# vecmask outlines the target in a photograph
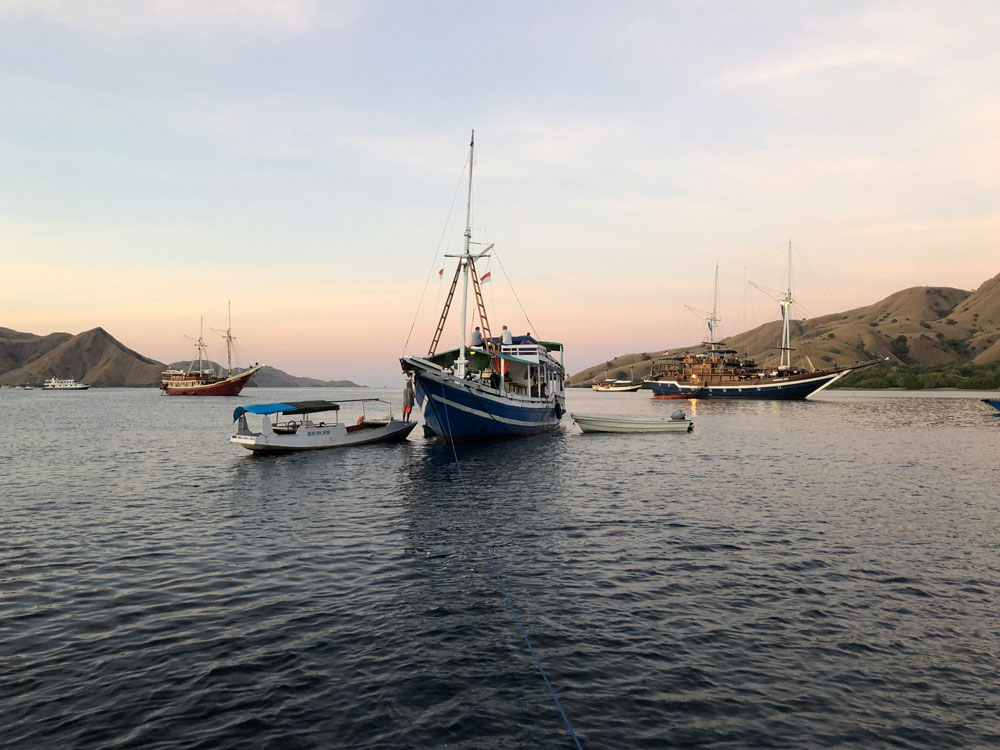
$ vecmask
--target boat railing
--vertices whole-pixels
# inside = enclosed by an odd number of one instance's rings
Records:
[[[533,344],[515,344],[511,345],[506,345],[501,347],[502,353],[512,356],[521,358],[537,360],[540,357],[547,354],[547,350],[544,346]]]

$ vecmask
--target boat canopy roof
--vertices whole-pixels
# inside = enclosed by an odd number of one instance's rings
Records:
[[[711,349],[707,352],[710,354],[738,354],[737,350],[731,349]]]
[[[304,414],[329,411],[337,411],[341,408],[338,403],[322,400],[313,400],[309,401],[271,403],[237,407],[232,415],[235,422],[245,413],[261,415],[266,415],[278,413],[289,414]]]
[[[504,360],[525,363],[531,365],[538,365],[537,360],[506,353],[492,355]],[[457,347],[437,354],[433,357],[427,357],[432,360],[450,355],[454,355],[457,357],[459,350]],[[484,350],[468,348],[468,352],[479,353],[485,354]]]

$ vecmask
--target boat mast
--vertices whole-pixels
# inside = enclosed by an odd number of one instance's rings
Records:
[[[459,358],[456,363],[456,373],[459,378],[464,378],[467,364],[466,352],[467,309],[470,249],[471,241],[471,203],[474,148],[474,130],[473,128],[470,143],[469,170],[469,179],[467,197],[467,216],[463,254],[460,259],[460,265],[463,276],[463,296],[462,300],[460,346]]]
[[[207,346],[203,339],[203,315],[200,318],[200,327],[199,338],[196,344],[198,350],[199,374],[203,373],[203,353]]]
[[[231,376],[232,370],[232,344],[233,338],[231,335],[231,300],[227,302],[228,316],[227,328],[226,332],[227,348],[228,361],[227,378]]]
[[[790,307],[793,301],[791,288],[792,284],[792,251],[791,240],[788,244],[787,275],[787,284],[785,296],[779,301],[782,311],[783,326],[782,331],[781,354],[779,371],[786,371],[791,368],[790,327]]]
[[[719,293],[719,265],[717,261],[715,272],[713,296],[713,307],[710,313],[685,305],[686,308],[706,321],[710,333],[709,337],[709,341],[701,341],[702,345],[708,345],[710,352],[716,348],[716,332],[719,321],[717,314],[717,309]]]
[[[717,307],[719,292],[719,266],[717,261],[715,272],[713,300],[713,307],[712,312],[707,321],[710,332],[710,349],[713,350],[716,348],[716,329],[718,321],[717,314]]]

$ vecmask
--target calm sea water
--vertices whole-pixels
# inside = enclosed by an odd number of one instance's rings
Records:
[[[389,395],[398,405],[401,391],[255,388],[240,399],[166,399],[153,390],[97,389],[82,393],[0,391],[0,746],[18,748],[571,748],[572,741],[517,630],[476,534],[451,449],[414,434],[408,443],[257,459],[228,442],[233,407],[256,401]],[[558,435],[457,450],[470,498],[520,617],[584,748],[1000,747],[1000,461],[1000,419],[973,394],[834,393],[803,403],[651,401],[648,394],[570,392],[571,412],[667,414],[680,406],[696,420],[690,435],[583,436],[568,419]]]

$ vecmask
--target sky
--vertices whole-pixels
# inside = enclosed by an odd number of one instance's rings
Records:
[[[621,354],[696,344],[706,327],[696,311],[712,309],[714,267],[719,264],[721,334],[732,334],[779,317],[779,307],[748,280],[779,295],[786,285],[787,243],[792,242],[793,292],[802,318],[869,304],[905,287],[928,285],[973,289],[1000,271],[1000,5],[994,2],[735,2],[473,2],[269,0],[0,0],[0,326],[40,334],[103,327],[127,346],[165,363],[190,358],[203,315],[211,354],[220,359],[228,304],[241,363],[266,362],[294,374],[377,385],[399,383],[399,355],[426,353],[437,322],[463,240],[469,133],[476,130],[472,211],[473,241],[496,245],[485,290],[491,325],[564,343],[570,373]],[[455,304],[442,343],[456,346],[461,333]]]

